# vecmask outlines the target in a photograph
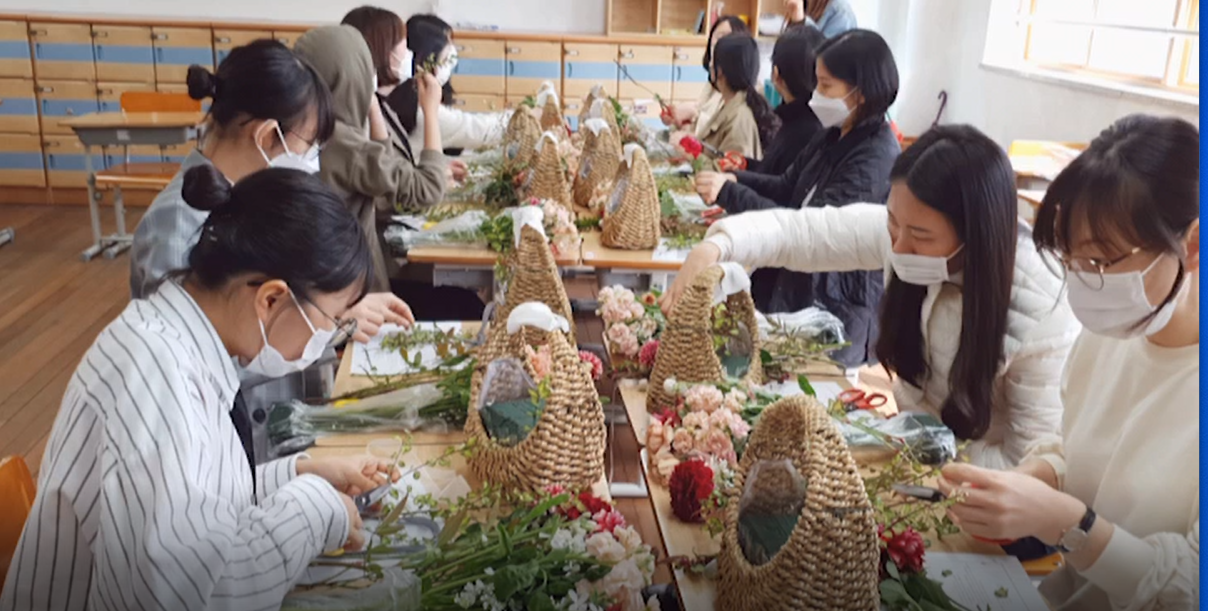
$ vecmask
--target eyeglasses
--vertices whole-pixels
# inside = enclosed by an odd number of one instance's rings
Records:
[[[1089,288],[1096,291],[1102,289],[1104,285],[1104,273],[1110,268],[1141,251],[1142,247],[1135,247],[1128,252],[1111,260],[1103,260],[1086,257],[1062,257],[1061,260],[1065,268],[1070,271],[1084,284]]]
[[[348,339],[352,338],[355,333],[358,324],[356,319],[337,319],[329,315],[311,300],[302,296],[301,300],[308,304],[317,311],[333,325],[334,332],[331,339],[327,345],[334,346],[342,343]],[[265,281],[249,281],[247,286],[258,287],[263,285]],[[291,289],[290,294],[293,299],[300,304],[299,299]]]

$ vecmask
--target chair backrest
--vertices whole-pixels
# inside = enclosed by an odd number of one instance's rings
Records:
[[[0,460],[0,499],[5,499],[0,505],[0,590],[1,590],[27,518],[33,504],[35,493],[34,480],[22,456],[9,456]]]
[[[188,94],[182,93],[130,91],[121,94],[120,101],[121,109],[125,112],[201,112],[201,101],[192,99]]]

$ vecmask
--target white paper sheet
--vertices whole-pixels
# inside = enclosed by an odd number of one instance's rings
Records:
[[[668,239],[662,238],[652,254],[652,260],[664,262],[684,262],[690,252],[690,249],[676,249],[668,247]]]
[[[822,381],[823,382],[810,382],[816,394],[816,399],[824,405],[829,405],[843,390],[839,383]],[[766,384],[760,388],[770,393],[785,397],[790,397],[804,394],[795,379],[782,382],[777,382]]]
[[[388,324],[382,326],[377,335],[367,344],[354,343],[353,351],[352,375],[398,375],[415,371],[402,357],[398,351],[389,351],[381,349],[381,342],[384,337],[404,330],[396,325]],[[438,365],[442,360],[437,354],[434,346],[421,347],[422,360],[421,364],[424,369],[431,369]],[[442,331],[461,330],[461,321],[451,322],[421,322],[416,324],[416,329],[438,329]]]
[[[1048,611],[1047,605],[1017,559],[1011,556],[997,556],[928,552],[925,557],[925,566],[928,577],[941,583],[947,593],[954,601],[972,609],[984,609],[988,607],[993,611]],[[1005,593],[1006,597],[1000,597],[997,593]]]

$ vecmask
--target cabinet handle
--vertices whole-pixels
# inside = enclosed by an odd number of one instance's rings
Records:
[[[519,54],[521,53],[521,49],[517,47],[508,47],[506,51],[509,54]]]
[[[456,102],[457,105],[462,107],[466,106],[466,101],[463,99],[457,99]]]
[[[576,57],[580,55],[580,52],[577,50],[568,49],[565,51],[565,55],[571,57]]]
[[[678,82],[682,81],[682,67],[676,65],[675,70],[675,74],[674,81]]]
[[[686,53],[678,53],[674,56],[676,60],[685,61],[690,59],[690,56]]]
[[[572,103],[574,104],[568,104],[567,107],[568,110],[577,110],[581,108],[580,104],[576,103]]]
[[[164,41],[168,40],[168,35],[161,33],[153,33],[152,36],[152,40],[159,41]]]
[[[471,50],[471,47],[470,47],[463,45],[455,45],[455,49],[460,53],[462,53]]]
[[[218,44],[229,44],[232,40],[228,37],[215,37],[214,42]]]
[[[277,38],[276,41],[284,45],[289,46],[291,41],[287,38]]]
[[[52,93],[54,92],[54,88],[49,86],[42,86],[38,87],[38,92],[41,93]]]
[[[32,36],[48,36],[48,31],[44,29],[31,29],[28,33]]]
[[[633,51],[627,51],[622,54],[622,58],[625,59],[634,59],[635,55]]]
[[[114,90],[110,89],[98,89],[97,91],[97,95],[100,96],[114,95]]]
[[[573,68],[574,64],[570,62],[565,63],[566,73],[566,78],[573,78]]]
[[[508,76],[513,76],[515,72],[515,62],[511,61],[507,61],[508,67]]]
[[[44,141],[42,145],[46,148],[55,148],[61,146],[61,142]]]
[[[101,30],[99,31],[93,31],[92,36],[94,38],[106,38],[110,35],[107,31]]]

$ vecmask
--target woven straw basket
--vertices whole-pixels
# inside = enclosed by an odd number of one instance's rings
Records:
[[[538,491],[548,486],[559,485],[574,490],[588,489],[603,477],[606,434],[603,410],[590,376],[589,366],[581,361],[576,350],[560,332],[549,332],[531,327],[522,327],[516,334],[496,334],[484,348],[472,377],[470,407],[465,428],[467,435],[474,443],[474,451],[468,462],[473,472],[485,481],[509,490]],[[477,408],[487,366],[496,359],[510,357],[520,359],[530,376],[536,377],[527,362],[524,349],[526,345],[547,345],[551,346],[553,365],[551,377],[551,394],[536,425],[527,437],[514,446],[498,445],[487,433]]]
[[[516,109],[509,121],[505,132],[503,142],[505,154],[515,149],[515,157],[509,158],[508,163],[514,167],[527,167],[532,161],[534,155],[536,144],[542,133],[539,122],[528,109],[522,106]]]
[[[581,127],[580,131],[584,134],[584,147],[581,159],[580,171],[576,174],[573,186],[573,203],[589,209],[592,200],[598,189],[605,187],[613,182],[621,159],[621,149],[619,139],[615,131],[610,128],[601,130],[597,136],[590,128]]]
[[[536,153],[531,170],[532,174],[528,187],[528,196],[546,200],[553,200],[569,210],[573,211],[569,189],[566,180],[566,174],[563,169],[561,157],[558,148],[556,136],[549,131],[542,135],[540,150]]]
[[[712,332],[712,309],[714,292],[724,275],[724,269],[714,265],[697,276],[679,301],[662,334],[655,362],[650,379],[646,407],[652,413],[675,404],[675,398],[664,389],[664,382],[671,377],[682,383],[715,382],[724,380],[724,371],[714,348]],[[763,376],[759,356],[758,327],[754,304],[748,292],[740,292],[728,297],[726,303],[731,315],[746,325],[752,336],[752,356],[748,371],[743,381],[760,384]]]
[[[568,341],[575,346],[575,330],[572,310],[553,254],[544,236],[533,227],[525,226],[521,228],[520,242],[509,256],[508,265],[511,272],[503,302],[494,313],[490,333],[491,338],[506,333],[506,322],[513,309],[521,303],[536,302],[544,303],[555,313],[565,318],[570,326]]]
[[[579,114],[579,123],[580,129],[587,119],[601,116],[598,114],[592,114],[593,104],[598,100],[608,100],[603,91],[602,86],[596,84],[588,93],[584,99],[582,108]]]
[[[718,563],[719,577],[717,608],[732,611],[877,611],[880,607],[879,582],[879,553],[875,518],[859,472],[843,438],[820,403],[804,396],[783,399],[764,410],[737,468],[734,491],[742,491],[751,468],[760,461],[788,459],[808,483],[804,506],[788,541],[768,563],[757,566],[751,564],[740,547],[738,534],[739,504],[735,497],[725,509],[725,529]]]
[[[606,247],[631,250],[652,249],[656,247],[661,236],[661,209],[654,177],[644,150],[635,146],[630,151],[631,160],[619,166],[614,184],[625,184],[622,199],[615,212],[603,218],[601,243]]]
[[[542,111],[542,117],[540,122],[540,126],[543,131],[552,131],[560,137],[565,135],[566,131],[566,126],[561,106],[555,95],[548,95]]]

